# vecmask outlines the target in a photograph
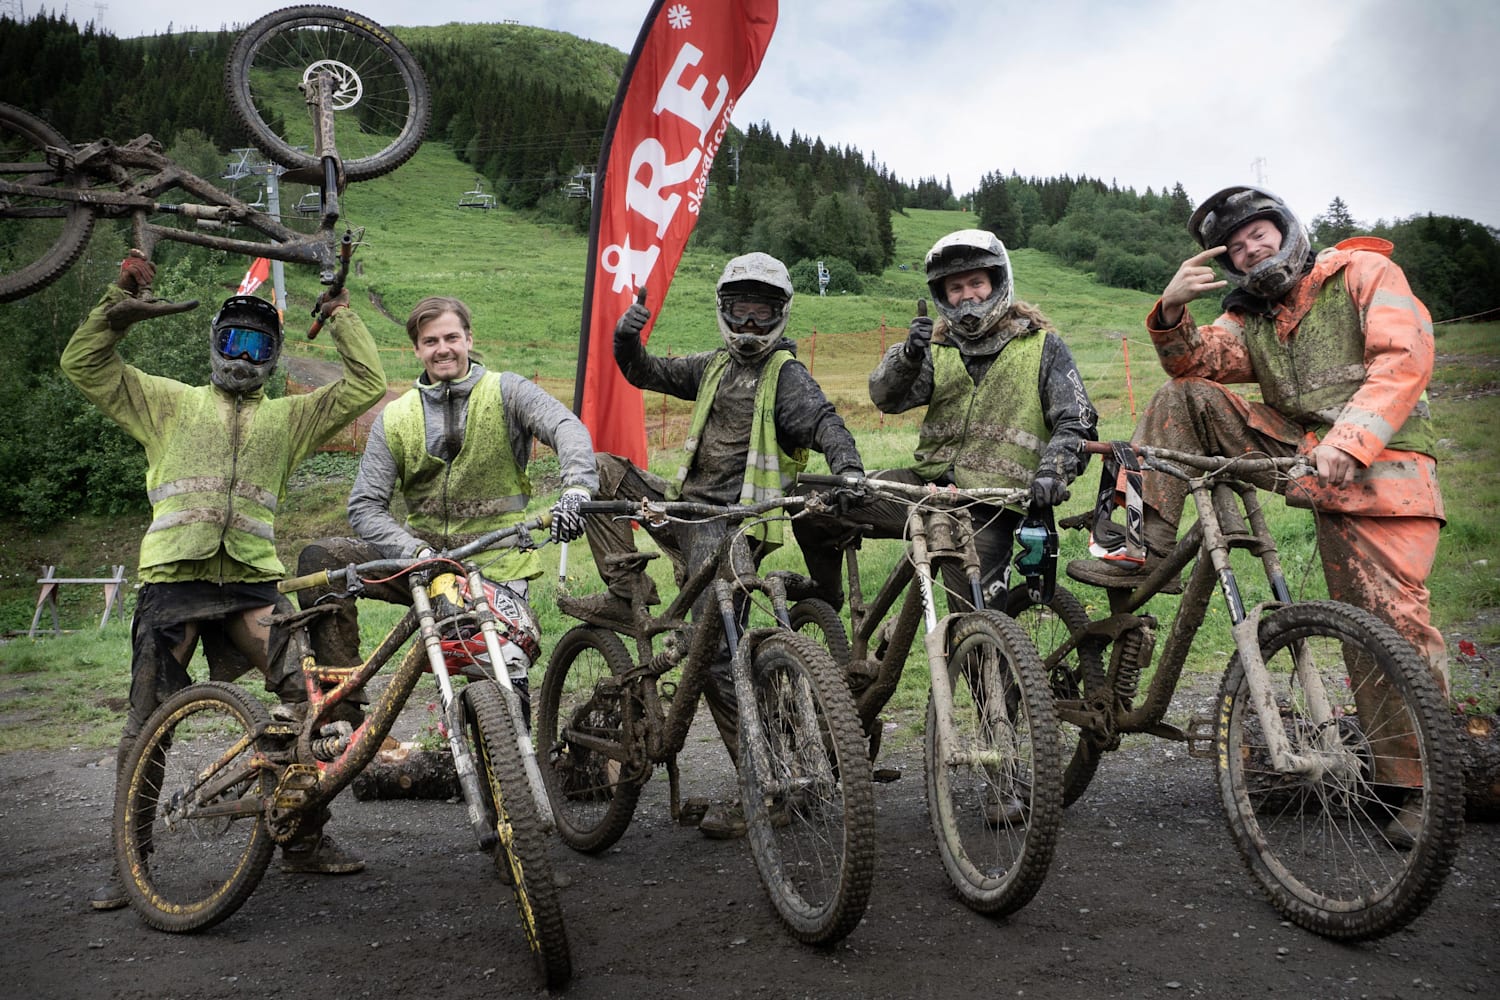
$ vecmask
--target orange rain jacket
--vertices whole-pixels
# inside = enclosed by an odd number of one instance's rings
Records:
[[[1365,378],[1328,430],[1324,441],[1345,451],[1367,468],[1351,483],[1339,488],[1320,486],[1313,475],[1286,493],[1291,504],[1306,496],[1317,509],[1366,516],[1445,517],[1432,455],[1385,447],[1413,413],[1427,420],[1425,391],[1433,372],[1435,349],[1430,313],[1412,292],[1401,268],[1388,258],[1393,245],[1382,239],[1358,236],[1318,253],[1314,266],[1273,310],[1276,336],[1284,344],[1294,337],[1325,285],[1340,275],[1362,327]],[[1210,325],[1196,326],[1188,309],[1174,328],[1162,327],[1159,300],[1145,322],[1164,368],[1173,377],[1200,377],[1223,383],[1257,383],[1244,331],[1253,318],[1231,308]],[[1251,427],[1309,452],[1319,441],[1316,430],[1266,406],[1251,407]]]

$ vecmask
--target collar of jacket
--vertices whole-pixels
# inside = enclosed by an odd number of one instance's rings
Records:
[[[482,376],[487,372],[481,364],[471,361],[468,371],[462,378],[448,381],[430,382],[425,371],[412,386],[427,395],[441,398],[467,397]]]

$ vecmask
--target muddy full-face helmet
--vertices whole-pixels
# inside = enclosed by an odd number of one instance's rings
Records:
[[[726,347],[735,358],[743,362],[753,362],[770,353],[781,340],[786,327],[793,290],[788,271],[782,262],[765,253],[755,252],[734,258],[728,262],[717,284],[717,313],[718,325]]]
[[[1282,245],[1278,253],[1242,273],[1230,263],[1227,253],[1219,258],[1227,280],[1233,286],[1267,301],[1278,301],[1297,283],[1306,268],[1311,251],[1306,231],[1281,198],[1264,189],[1246,184],[1223,189],[1204,201],[1191,216],[1188,227],[1195,240],[1205,249],[1227,244],[1232,235],[1243,226],[1258,219],[1270,220],[1282,234]]]
[[[971,229],[951,233],[938,240],[927,254],[925,261],[926,278],[933,303],[958,339],[961,348],[976,346],[990,338],[1013,300],[1013,276],[1007,252],[1003,244],[995,234],[985,230]],[[989,272],[992,290],[988,298],[980,302],[966,301],[953,306],[948,303],[944,286],[945,279],[955,274],[982,269]]]
[[[272,303],[253,295],[236,295],[226,300],[213,321],[211,328],[211,381],[231,393],[246,393],[260,389],[275,368],[283,344],[283,332],[279,312]]]

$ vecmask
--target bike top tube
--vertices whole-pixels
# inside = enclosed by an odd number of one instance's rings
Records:
[[[422,564],[445,561],[460,562],[468,557],[497,546],[501,542],[513,537],[528,536],[534,531],[548,527],[552,521],[550,512],[543,512],[535,518],[487,533],[466,544],[453,549],[419,558],[400,558],[375,560],[338,569],[324,570],[302,576],[290,578],[277,582],[277,590],[283,594],[320,586],[337,586],[344,583],[351,572],[359,577],[374,573],[381,574],[397,573]]]

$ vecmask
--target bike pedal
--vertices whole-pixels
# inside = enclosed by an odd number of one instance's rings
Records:
[[[1217,719],[1212,716],[1194,715],[1189,721],[1185,734],[1189,756],[1202,759],[1213,759],[1216,755],[1215,747]]]

